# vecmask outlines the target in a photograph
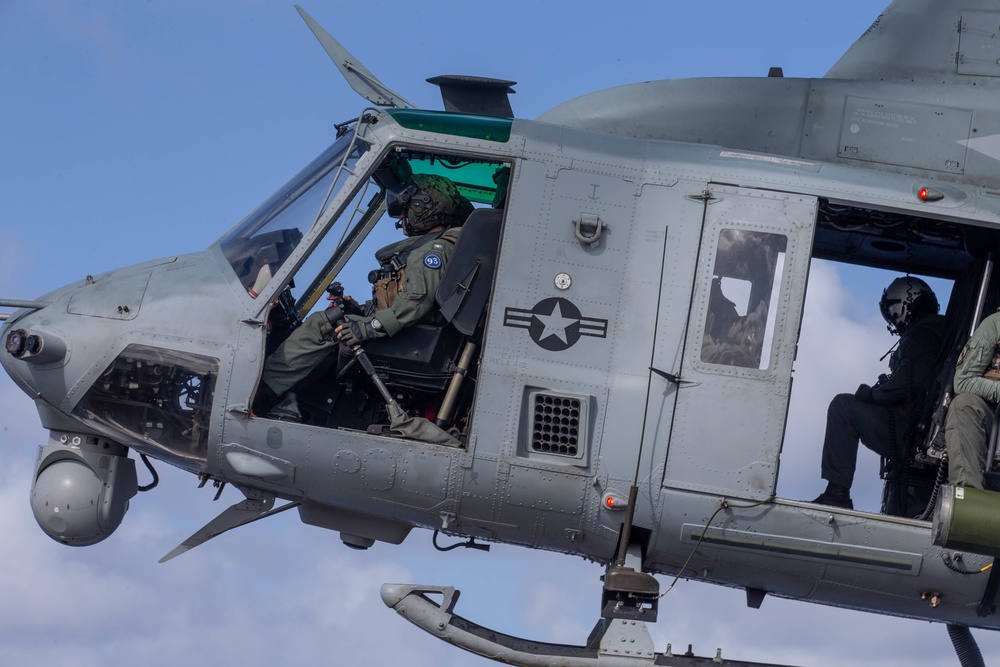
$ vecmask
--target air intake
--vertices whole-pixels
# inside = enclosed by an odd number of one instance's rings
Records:
[[[587,414],[590,397],[575,395],[556,394],[537,390],[528,392],[528,404],[530,411],[530,431],[527,444],[529,453],[579,459],[583,458],[586,442]]]

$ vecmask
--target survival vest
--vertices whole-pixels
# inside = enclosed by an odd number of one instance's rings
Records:
[[[413,251],[432,241],[439,239],[449,242],[453,247],[457,240],[457,236],[445,235],[446,230],[442,230],[432,235],[423,235],[413,240],[420,242],[405,246],[387,258],[379,258],[381,266],[379,270],[374,271],[369,275],[369,279],[373,286],[372,293],[377,310],[383,310],[390,307],[398,295],[404,288],[406,274],[405,270],[408,257]]]

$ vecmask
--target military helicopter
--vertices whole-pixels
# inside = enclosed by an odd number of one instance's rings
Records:
[[[796,139],[793,122],[789,136],[703,135],[716,124],[699,112],[700,142],[676,134],[699,126],[690,115],[667,114],[668,127],[641,127],[649,86],[618,91],[635,116],[598,128],[605,96],[560,106],[537,123],[409,110],[367,109],[328,152],[207,252],[98,275],[23,305],[3,330],[9,370],[30,390],[53,437],[40,456],[35,489],[66,515],[76,508],[55,499],[52,480],[70,479],[103,494],[98,515],[62,527],[50,513],[39,520],[57,540],[83,544],[114,530],[136,485],[126,447],[239,489],[248,497],[185,544],[192,547],[225,529],[270,515],[277,498],[308,522],[337,530],[352,547],[401,540],[414,525],[473,540],[500,541],[562,551],[609,563],[602,641],[579,649],[581,661],[611,654],[616,619],[638,626],[657,613],[653,590],[643,571],[675,572],[690,562],[710,580],[743,587],[758,603],[765,593],[797,597],[809,582],[815,600],[965,625],[990,625],[967,607],[988,605],[980,576],[955,578],[938,560],[946,551],[926,547],[927,520],[835,511],[773,496],[794,350],[809,259],[853,261],[956,280],[985,276],[989,260],[968,251],[966,237],[992,223],[988,161],[970,147],[956,160],[949,132],[962,123],[951,105],[929,105],[918,87],[774,78],[758,81],[758,105],[809,94],[808,112],[825,117]],[[452,288],[484,300],[477,322],[454,321],[453,357],[431,368],[439,348],[419,345],[433,360],[405,367],[414,350],[369,350],[379,377],[410,414],[445,396],[460,376],[445,428],[454,429],[461,446],[445,448],[368,430],[381,419],[379,400],[362,375],[335,397],[318,393],[300,397],[312,409],[299,424],[270,420],[247,411],[271,335],[282,328],[271,316],[293,281],[304,288],[290,312],[306,314],[352,258],[370,256],[360,237],[379,233],[382,191],[403,162],[416,174],[446,169],[494,223],[496,250],[475,258]],[[708,340],[712,281],[741,284],[750,346]],[[453,623],[451,590],[395,586],[383,593],[397,607],[411,605],[431,623]],[[169,319],[156,319],[158,285],[185,295],[184,308],[211,313],[197,338]],[[892,482],[886,497],[916,484],[936,458],[924,452],[924,461],[905,462],[914,480]],[[642,311],[651,294],[661,315],[623,327],[616,313]],[[986,109],[983,88],[954,91],[963,108]],[[550,236],[534,256],[506,259],[505,248],[528,248],[541,231]],[[698,405],[725,405],[730,424],[707,423]],[[908,125],[919,126],[938,143],[911,149]],[[284,227],[300,201],[323,213]],[[869,35],[892,36],[892,9]],[[865,141],[824,152],[846,133]],[[740,251],[754,258],[749,269],[725,269],[746,264],[725,254]],[[570,421],[553,438],[545,418]],[[976,117],[974,130],[988,138],[989,122]],[[971,554],[964,567],[986,566],[987,558]],[[422,596],[432,591],[446,599],[439,609]],[[962,60],[959,77],[983,76]],[[271,278],[251,297],[265,266]]]

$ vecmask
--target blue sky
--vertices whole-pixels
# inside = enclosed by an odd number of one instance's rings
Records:
[[[0,0],[0,232],[3,236],[0,296],[26,299],[101,270],[206,247],[334,139],[333,124],[355,117],[364,102],[349,89],[289,2],[262,0],[221,1],[73,2]],[[488,661],[444,647],[383,607],[377,587],[385,581],[451,584],[464,591],[457,612],[506,632],[540,640],[582,643],[598,615],[600,567],[571,558],[495,545],[491,553],[433,552],[429,534],[417,531],[400,547],[379,545],[364,554],[346,550],[335,534],[299,524],[293,512],[232,532],[164,566],[156,560],[240,495],[230,491],[216,504],[191,476],[161,467],[162,487],[136,498],[119,532],[94,548],[71,549],[49,541],[33,523],[27,500],[35,448],[46,440],[30,401],[4,377],[0,381],[0,629],[0,663],[89,666],[123,660],[147,666],[197,664],[487,665]],[[770,66],[782,66],[786,76],[820,77],[871,23],[884,5],[877,0],[805,3],[800,0],[612,3],[539,1],[506,3],[426,2],[308,3],[303,7],[386,83],[421,107],[440,108],[439,90],[423,80],[439,74],[474,74],[518,81],[512,103],[517,116],[531,118],[568,99],[607,87],[648,80],[705,76],[764,76]],[[693,643],[697,653],[755,660],[814,665],[938,665],[955,660],[944,627],[769,599],[760,610],[746,610],[743,593],[684,581],[664,600],[654,635],[659,650]],[[827,347],[835,369],[812,356],[831,386],[796,390],[792,408],[804,416],[790,428],[783,474],[800,469],[787,494],[819,493],[818,462],[823,410],[830,397],[882,372],[873,363],[891,343],[875,307],[881,285],[864,273],[823,271],[811,279],[806,318],[842,327],[843,360]],[[985,654],[1000,655],[997,634],[977,632]],[[858,475],[875,475],[870,458]],[[868,503],[879,490],[870,483]]]

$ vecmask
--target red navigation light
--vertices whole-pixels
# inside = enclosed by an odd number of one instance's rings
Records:
[[[621,511],[627,508],[627,501],[619,495],[613,492],[606,492],[602,499],[602,503],[606,510],[615,511]]]
[[[917,197],[923,202],[932,202],[939,201],[944,198],[944,194],[942,192],[926,187],[920,187],[917,191]]]

